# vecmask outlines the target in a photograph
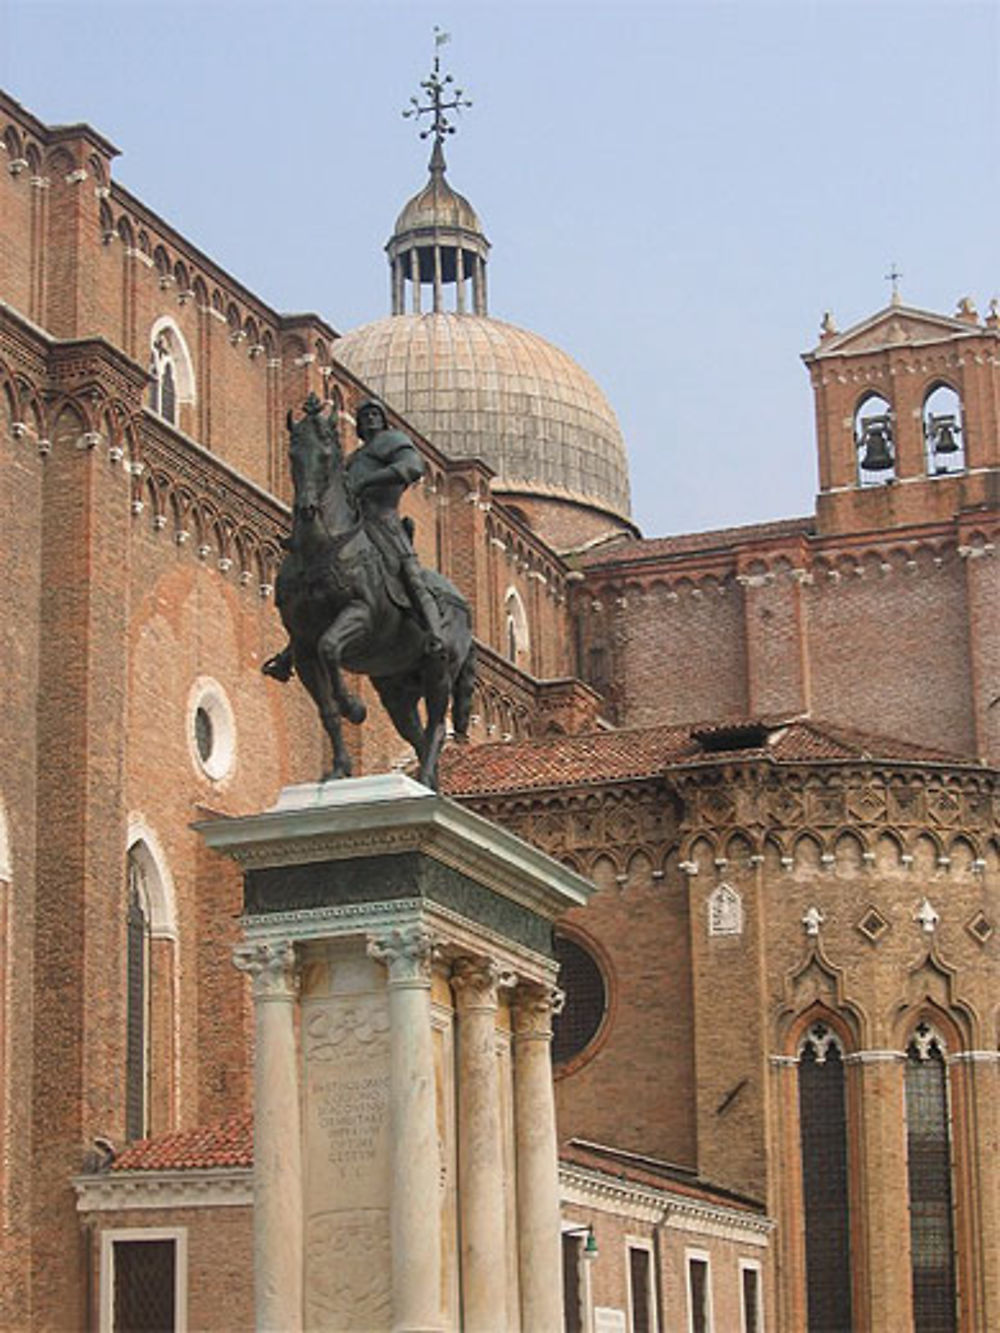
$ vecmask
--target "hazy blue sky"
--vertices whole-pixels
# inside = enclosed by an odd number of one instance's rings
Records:
[[[823,2],[659,3],[367,0],[302,3],[6,0],[0,7],[0,85],[46,122],[88,121],[122,149],[115,176],[232,273],[280,310],[315,310],[343,330],[388,313],[388,277],[382,248],[403,201],[424,182],[427,148],[399,113],[430,67],[433,23],[453,34],[442,59],[475,102],[448,146],[449,178],[478,209],[492,243],[490,313],[540,332],[576,357],[597,380],[618,412],[632,460],[634,512],[648,535],[809,513],[816,484],[811,392],[798,354],[813,345],[824,308],[845,328],[888,302],[886,271],[897,262],[907,303],[947,312],[967,293],[983,308],[1000,287],[998,172],[1000,9],[996,3]]]

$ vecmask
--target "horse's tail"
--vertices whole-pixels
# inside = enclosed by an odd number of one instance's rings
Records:
[[[477,653],[475,642],[472,641],[453,684],[452,695],[452,719],[455,738],[461,740],[467,739],[476,673]]]

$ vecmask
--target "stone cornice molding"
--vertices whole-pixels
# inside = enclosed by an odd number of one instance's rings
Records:
[[[591,884],[536,848],[454,802],[401,775],[383,775],[335,784],[308,784],[286,789],[273,809],[258,815],[196,823],[210,847],[229,855],[245,867],[272,867],[416,850],[534,913],[552,921],[571,907],[585,905],[594,890]]]
[[[219,1207],[253,1207],[253,1169],[228,1167],[175,1170],[126,1171],[77,1176],[72,1182],[77,1196],[76,1208],[79,1213]]]
[[[484,925],[467,919],[451,909],[427,899],[411,898],[384,902],[368,903],[242,916],[241,923],[247,938],[254,941],[289,939],[303,944],[317,938],[376,933],[385,930],[390,922],[394,925],[424,923],[440,940],[440,951],[443,957],[482,953],[485,947],[505,971],[542,984],[553,984],[559,968],[555,961],[513,941]]]
[[[773,1220],[763,1215],[700,1200],[670,1190],[669,1185],[658,1187],[631,1182],[574,1163],[560,1162],[559,1171],[562,1202],[576,1207],[591,1208],[649,1223],[764,1247],[775,1224]]]

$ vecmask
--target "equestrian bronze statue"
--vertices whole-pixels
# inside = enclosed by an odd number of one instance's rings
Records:
[[[276,583],[276,602],[290,641],[285,649],[264,664],[264,673],[286,682],[295,671],[314,700],[333,748],[332,779],[351,775],[351,761],[343,741],[341,718],[360,725],[366,717],[365,704],[345,685],[342,669],[368,676],[397,731],[417,752],[419,781],[435,788],[449,701],[456,738],[467,735],[475,670],[475,652],[468,603],[446,577],[420,567],[411,541],[412,527],[398,512],[404,490],[422,477],[425,464],[406,433],[388,428],[385,412],[377,402],[363,403],[356,415],[360,446],[344,461],[334,413],[324,416],[319,400],[311,394],[299,420],[288,414],[291,471],[294,490],[293,525]]]

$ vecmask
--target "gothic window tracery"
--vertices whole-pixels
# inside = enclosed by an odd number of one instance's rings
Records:
[[[516,665],[525,665],[530,649],[527,614],[522,600],[517,590],[511,586],[507,592],[504,599],[505,613],[505,652],[508,659]]]
[[[828,1023],[820,1021],[810,1024],[799,1045],[799,1101],[803,1196],[805,1219],[807,1304],[809,1333],[838,1333],[852,1326],[849,1183],[846,1106],[843,1045]]]

